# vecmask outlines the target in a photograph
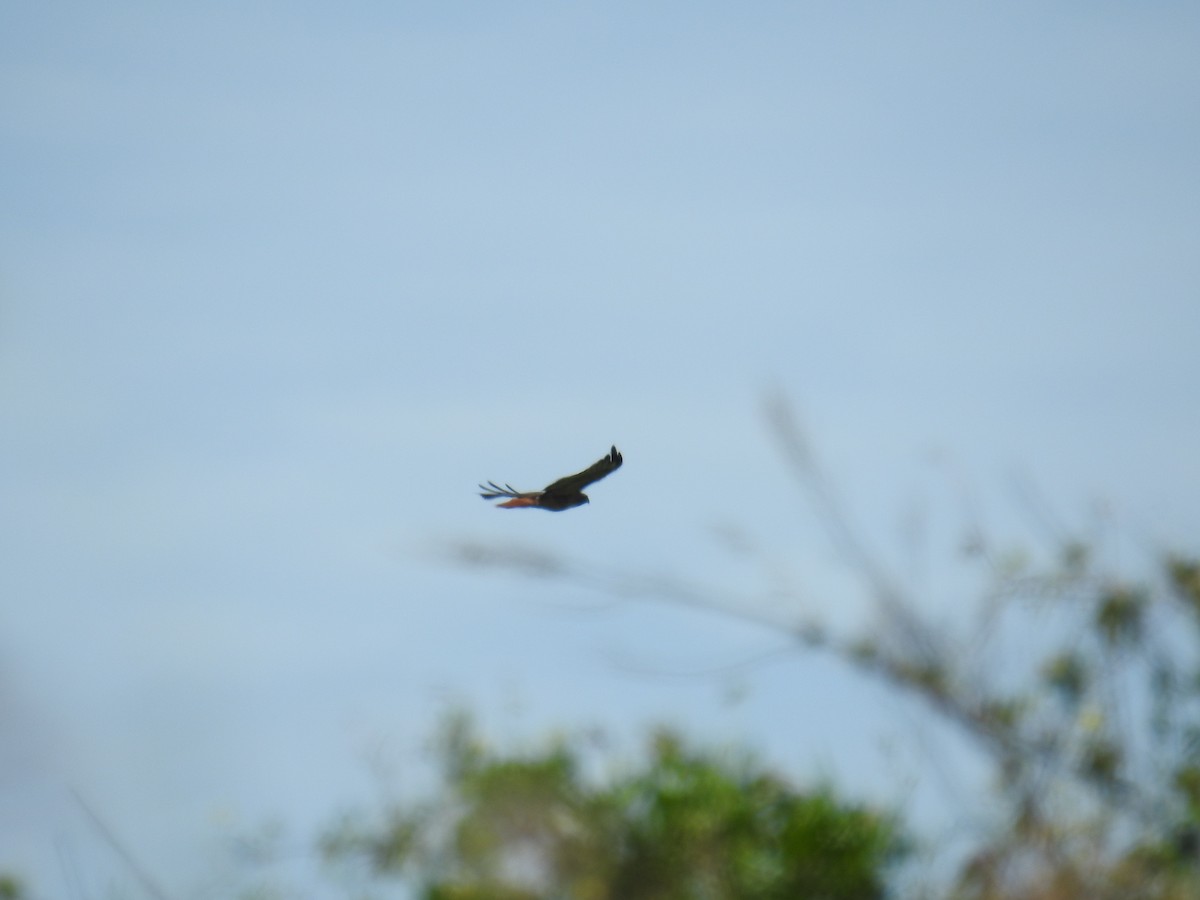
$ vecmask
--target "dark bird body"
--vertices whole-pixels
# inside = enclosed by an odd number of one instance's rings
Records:
[[[540,491],[530,492],[519,492],[508,485],[501,487],[493,482],[479,485],[482,497],[487,500],[502,498],[509,498],[497,507],[510,508],[535,507],[553,511],[560,511],[589,503],[589,498],[581,491],[584,487],[603,478],[621,466],[624,460],[614,445],[609,454],[581,472],[559,479]]]

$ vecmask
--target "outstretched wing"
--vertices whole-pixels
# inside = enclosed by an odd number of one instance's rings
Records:
[[[603,478],[621,466],[624,459],[614,445],[609,454],[586,469],[580,472],[560,479],[547,486],[542,493],[552,495],[574,495],[590,484]]]

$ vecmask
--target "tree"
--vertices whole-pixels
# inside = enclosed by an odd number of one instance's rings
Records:
[[[655,734],[643,764],[621,775],[595,783],[582,776],[584,755],[579,745],[561,742],[527,755],[494,755],[484,751],[465,718],[457,717],[448,725],[442,745],[445,795],[423,805],[388,809],[380,821],[368,825],[360,815],[343,820],[322,842],[330,861],[364,860],[372,872],[412,878],[425,900],[531,900],[535,898],[577,898],[581,900],[769,900],[800,897],[829,900],[883,897],[886,867],[903,855],[905,846],[894,818],[838,800],[828,788],[803,793],[747,756],[692,749],[670,731]]]
[[[837,634],[819,619],[766,615],[731,598],[699,594],[666,578],[605,570],[590,563],[519,550],[462,544],[456,554],[466,564],[507,567],[544,577],[575,579],[620,593],[713,609],[774,628],[794,638],[799,652],[830,651],[852,669],[882,681],[900,694],[918,698],[931,716],[961,732],[993,769],[996,795],[1007,812],[1003,823],[977,847],[944,890],[964,900],[1115,898],[1135,896],[1168,900],[1200,894],[1200,561],[1167,552],[1155,568],[1138,578],[1114,572],[1086,540],[1058,534],[1037,565],[1005,552],[977,523],[971,523],[965,544],[991,586],[974,603],[970,625],[961,633],[935,622],[870,548],[850,519],[786,402],[775,396],[766,410],[785,462],[821,520],[843,561],[859,578],[876,611],[874,624],[861,633]]]
[[[1043,640],[1025,648],[1027,678],[1021,688],[1002,691],[996,680],[971,683],[963,679],[963,669],[944,662],[917,675],[910,659],[864,653],[863,664],[876,667],[899,686],[925,696],[936,710],[962,724],[994,760],[1000,792],[1010,810],[1007,828],[978,850],[959,875],[957,894],[965,898],[1031,898],[1140,897],[1176,900],[1200,895],[1200,634],[1200,564],[1168,555],[1156,579],[1139,582],[1100,572],[1085,544],[1067,543],[1057,564],[1042,570],[1013,569],[998,576],[992,615],[1038,626]]]

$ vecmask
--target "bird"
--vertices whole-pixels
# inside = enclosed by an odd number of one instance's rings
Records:
[[[582,492],[582,488],[603,478],[620,467],[624,458],[614,445],[608,455],[581,472],[558,479],[539,492],[519,492],[506,484],[502,487],[490,481],[485,485],[480,483],[481,495],[485,500],[508,498],[505,502],[497,504],[497,508],[537,508],[553,511],[561,511],[589,503],[589,497]]]

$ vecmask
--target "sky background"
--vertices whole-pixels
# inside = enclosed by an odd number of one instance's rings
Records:
[[[554,729],[601,728],[624,759],[651,723],[671,722],[698,739],[745,743],[800,781],[829,776],[850,795],[902,807],[937,840],[980,804],[979,773],[966,760],[948,777],[920,711],[822,657],[784,652],[780,635],[720,616],[447,562],[450,541],[535,548],[623,572],[668,574],[722,598],[853,627],[862,620],[863,587],[846,569],[780,455],[762,404],[771,391],[786,395],[862,532],[936,615],[952,618],[979,582],[959,559],[964,529],[981,520],[1009,543],[1037,546],[1103,525],[1107,564],[1131,570],[1161,548],[1197,549],[1200,447],[1200,8],[1190,3],[843,4],[839,3],[5,4],[0,21],[0,864],[29,876],[45,897],[138,896],[136,883],[69,792],[81,795],[174,897],[221,897],[237,877],[225,838],[281,821],[295,847],[380,786],[418,795],[430,780],[425,744],[448,707],[466,705],[498,747],[526,745]],[[592,505],[559,515],[489,509],[474,492],[485,478],[532,490],[591,463],[616,442],[626,466],[591,490]],[[757,555],[730,552],[733,533]]]

